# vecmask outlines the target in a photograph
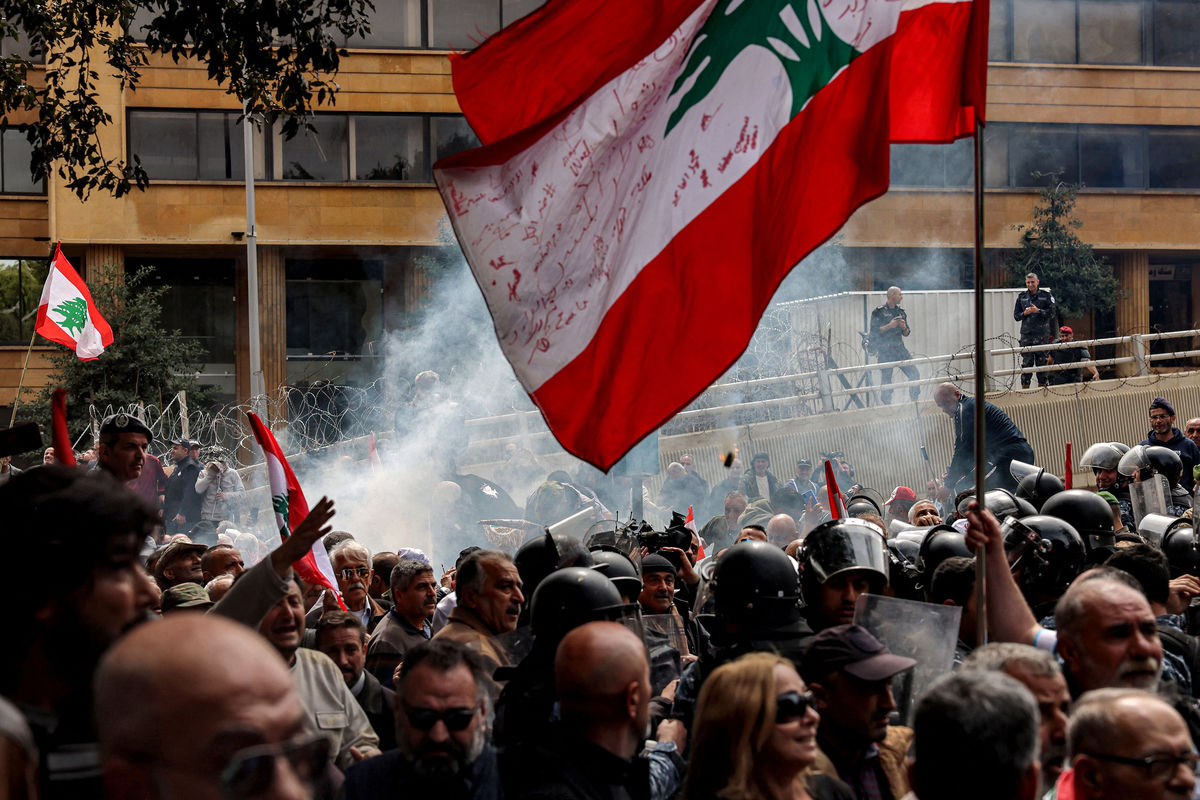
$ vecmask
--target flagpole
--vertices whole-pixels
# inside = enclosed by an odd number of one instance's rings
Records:
[[[974,251],[975,255],[974,272],[975,371],[974,380],[975,413],[974,422],[976,497],[980,513],[985,510],[986,450],[986,372],[987,368],[985,322],[984,266],[983,189],[984,184],[983,129],[977,114],[974,133]],[[986,545],[976,553],[977,645],[987,644],[988,639],[986,569]]]
[[[14,398],[12,410],[10,417],[9,428],[13,427],[21,393],[28,363],[33,345],[36,337],[36,329],[31,335],[31,339],[27,349],[17,389]]]

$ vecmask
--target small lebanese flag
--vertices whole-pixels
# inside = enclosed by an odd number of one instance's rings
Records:
[[[699,544],[697,560],[703,559],[705,556],[703,545],[703,540],[700,536],[695,520],[693,511],[693,507],[689,505],[684,527],[696,534]]]
[[[369,439],[369,462],[373,470],[376,470],[382,467],[382,463],[376,447],[374,431],[371,431]]]
[[[85,283],[65,257],[58,244],[41,295],[36,319],[35,332],[45,338],[74,350],[81,360],[95,360],[113,340],[112,330],[97,308]]]
[[[52,434],[55,457],[57,462],[66,466],[78,466],[69,434],[66,417],[66,390],[62,388],[56,388],[52,393]]]
[[[299,483],[272,433],[263,424],[256,414],[247,413],[254,435],[264,452],[271,490],[272,504],[281,538],[285,541],[294,529],[309,514],[309,508]],[[321,586],[332,593],[341,608],[346,611],[327,552],[323,546],[314,546],[303,558],[292,565],[298,574],[308,584]]]

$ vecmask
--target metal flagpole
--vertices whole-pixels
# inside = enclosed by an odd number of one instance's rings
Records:
[[[247,290],[250,407],[270,424],[266,411],[264,378],[262,370],[261,357],[257,255],[253,131],[253,120],[249,103],[244,104],[243,130],[245,199],[246,203],[246,232]]]
[[[974,396],[975,400],[974,431],[975,453],[976,499],[980,513],[985,510],[986,474],[986,371],[987,367],[985,331],[983,221],[983,188],[984,184],[983,135],[982,125],[976,115],[974,137],[975,179],[974,183],[975,261],[974,265],[975,363]],[[986,561],[986,546],[980,548],[976,556],[977,642],[980,646],[988,642],[987,612]]]
[[[13,427],[21,393],[30,355],[36,336],[36,329],[31,335],[31,339],[27,349],[18,385],[14,399],[8,427]]]

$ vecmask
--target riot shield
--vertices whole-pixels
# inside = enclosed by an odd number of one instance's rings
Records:
[[[541,526],[536,523],[520,519],[491,519],[479,521],[489,545],[494,548],[502,550],[511,555],[523,544],[530,535],[541,531]]]
[[[1149,514],[1170,515],[1170,488],[1165,476],[1158,474],[1153,474],[1140,481],[1133,481],[1128,485],[1132,509],[1136,526],[1140,528],[1143,518]]]
[[[594,523],[601,519],[601,514],[597,509],[589,505],[546,527],[552,535],[565,535],[582,540]]]
[[[657,695],[672,681],[678,679],[682,675],[683,657],[690,654],[682,619],[676,614],[655,614],[653,615],[642,615],[641,620],[650,661],[651,671],[651,682],[653,694]]]
[[[913,601],[879,595],[866,594],[859,596],[853,621],[868,630],[893,653],[915,659],[917,663],[914,668],[893,678],[893,688],[901,723],[910,726],[916,701],[936,678],[951,671],[962,609],[958,607]]]

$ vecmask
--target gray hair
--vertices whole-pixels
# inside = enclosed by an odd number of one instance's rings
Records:
[[[360,542],[354,539],[347,539],[336,544],[328,553],[331,563],[339,553],[345,552],[358,557],[370,565],[371,561],[371,554],[368,548]]]
[[[1061,674],[1061,668],[1053,655],[1046,651],[1029,645],[1007,642],[996,642],[987,644],[971,652],[962,664],[962,670],[972,670],[998,672],[1005,672],[1011,667],[1020,668],[1034,677],[1052,677]]]
[[[1119,702],[1127,699],[1136,701],[1139,706],[1155,701],[1170,705],[1154,694],[1140,689],[1124,688],[1103,688],[1084,693],[1075,704],[1068,722],[1067,733],[1068,760],[1081,753],[1106,750],[1113,738],[1121,733],[1119,714],[1116,707]]]
[[[415,578],[421,574],[427,572],[432,574],[433,571],[431,565],[425,562],[413,559],[402,559],[393,568],[389,577],[389,585],[394,595],[397,593],[406,591],[410,586]]]
[[[1069,587],[1056,604],[1054,613],[1055,625],[1060,635],[1074,640],[1078,639],[1084,613],[1084,599],[1094,591],[1102,589],[1104,584],[1120,586],[1132,589],[1144,598],[1144,590],[1134,577],[1123,571],[1112,567],[1098,567],[1081,576]]]
[[[934,683],[917,704],[914,719],[914,762],[912,766],[913,788],[922,800],[955,800],[962,796],[962,786],[973,786],[972,796],[981,800],[1008,800],[1017,795],[1021,782],[1038,759],[1040,718],[1035,700],[1027,688],[1014,679],[1001,673],[981,671],[960,671],[943,677]]]
[[[485,563],[497,561],[505,562],[509,564],[513,563],[512,558],[508,553],[500,550],[476,550],[467,555],[458,567],[456,575],[456,592],[460,599],[463,588],[469,588],[478,593],[482,593],[487,577]]]
[[[1034,280],[1040,280],[1038,275],[1034,272],[1030,272],[1025,276],[1025,280],[1033,279]]]

